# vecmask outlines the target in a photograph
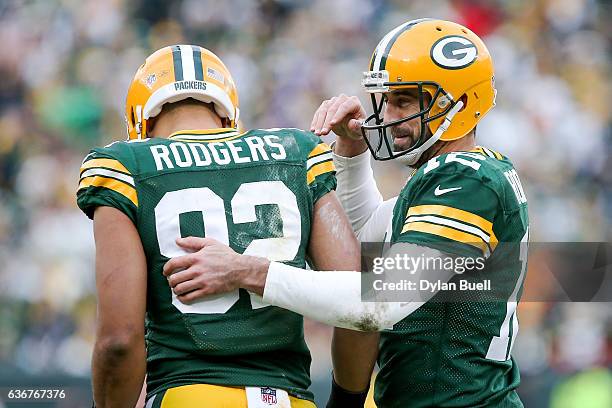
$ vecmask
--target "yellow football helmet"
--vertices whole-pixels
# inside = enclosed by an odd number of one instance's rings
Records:
[[[176,102],[184,99],[191,98],[207,103],[213,103],[216,112],[220,117],[228,119],[231,127],[236,127],[238,122],[239,110],[238,96],[235,84],[228,69],[216,55],[208,50],[198,46],[190,45],[175,45],[159,49],[147,58],[137,71],[128,90],[126,105],[126,114],[127,130],[129,139],[142,139],[147,137],[147,121],[159,114],[164,104]]]
[[[438,140],[449,141],[466,136],[495,104],[494,69],[490,54],[481,39],[469,29],[453,22],[431,19],[419,19],[402,24],[385,35],[376,48],[370,60],[369,71],[363,73],[362,86],[371,96],[374,112],[365,122],[362,128],[363,136],[376,160],[387,160],[403,156],[403,160],[410,165],[415,164],[423,153]],[[384,93],[407,88],[418,89],[421,112],[390,122],[384,122],[382,115],[384,108]],[[421,119],[420,136],[410,148],[400,151],[394,151],[392,137],[387,135],[387,128],[420,117]],[[430,103],[425,107],[425,93],[430,95]],[[427,139],[426,127],[430,130],[432,137]]]

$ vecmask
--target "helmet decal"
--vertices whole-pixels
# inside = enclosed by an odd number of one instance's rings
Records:
[[[464,37],[454,35],[452,36],[443,37],[434,43],[431,49],[431,59],[439,66],[446,69],[460,69],[469,66],[476,60],[478,53],[476,45],[471,41]]]

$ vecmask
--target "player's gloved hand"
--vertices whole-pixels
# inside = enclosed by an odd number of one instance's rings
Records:
[[[367,397],[369,387],[361,392],[354,392],[346,390],[337,384],[332,375],[332,387],[329,399],[326,408],[363,408]]]

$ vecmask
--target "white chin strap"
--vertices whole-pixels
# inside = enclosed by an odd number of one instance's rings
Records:
[[[438,128],[436,132],[422,145],[418,148],[396,159],[408,166],[413,166],[419,159],[423,153],[431,147],[434,143],[440,139],[443,134],[449,127],[455,114],[463,107],[463,102],[459,100],[448,113],[443,122]]]

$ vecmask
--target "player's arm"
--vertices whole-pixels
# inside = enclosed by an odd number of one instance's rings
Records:
[[[344,212],[334,192],[330,191],[315,203],[308,254],[313,268],[324,271],[347,270],[361,271],[360,248]],[[361,394],[364,401],[367,393],[372,372],[378,352],[379,333],[367,333],[339,328],[335,328],[332,343],[333,376],[336,389],[337,398],[342,399],[346,395],[353,398],[358,398]],[[336,406],[349,406],[342,403]]]
[[[384,202],[375,182],[370,162],[370,154],[362,137],[361,124],[366,117],[365,110],[356,96],[347,96],[342,94],[323,102],[315,113],[311,126],[311,131],[318,135],[325,135],[332,131],[337,135],[333,148],[333,159],[337,172],[337,195],[359,240],[363,242],[375,242],[384,240],[384,235],[391,213],[395,199],[389,200]]]
[[[414,290],[403,295],[402,302],[394,302],[383,293],[369,301],[363,301],[361,293],[361,276],[355,274],[351,271],[340,271],[330,274],[319,271],[308,271],[275,262],[271,262],[265,272],[261,263],[256,269],[254,273],[243,279],[245,288],[254,291],[261,290],[263,280],[263,295],[264,301],[293,311],[315,320],[338,327],[363,331],[380,331],[389,328],[415,311],[438,292],[433,290]],[[452,278],[454,272],[445,270],[434,271],[435,275],[424,269],[417,269],[410,274],[403,270],[391,270],[385,270],[385,276],[389,282],[412,282],[417,289],[422,280],[446,282]],[[416,245],[415,244],[395,244],[384,256],[395,260],[396,255],[405,255],[415,259],[419,258],[434,259],[448,256],[435,249]]]
[[[98,301],[96,337],[92,362],[94,399],[97,407],[133,407],[139,398],[145,376],[145,354],[144,323],[146,303],[146,261],[139,235],[132,221],[122,212],[114,208],[103,206],[97,208],[94,213],[94,233],[96,245],[96,282]]]
[[[390,220],[397,197],[384,201],[375,181],[370,162],[370,155],[368,151],[351,158],[341,156],[334,150],[333,158],[337,173],[337,195],[360,242],[384,242],[385,233]]]
[[[230,248],[212,240],[203,239],[196,258],[173,258],[174,268],[189,266],[197,258],[196,270],[203,283],[201,295],[224,292],[223,285],[239,286],[262,295],[265,301],[333,326],[364,331],[379,331],[390,327],[416,310],[435,294],[435,290],[410,290],[400,302],[386,302],[385,293],[381,292],[368,303],[361,300],[361,276],[351,271],[343,271],[332,273],[305,270],[255,257],[238,256]],[[405,220],[394,227],[398,236],[396,242],[385,256],[392,259],[398,256],[416,259],[433,259],[453,257],[488,257],[495,247],[496,239],[492,229],[492,222],[497,212],[497,197],[494,191],[482,183],[478,177],[468,177],[452,168],[450,172],[433,173],[420,182],[420,197],[414,202],[414,206],[406,209]],[[384,272],[388,282],[411,281],[413,287],[420,287],[420,282],[425,281],[445,283],[454,275],[453,269],[427,270],[423,266],[408,273],[400,268]],[[441,197],[434,193],[439,184],[462,187]]]
[[[178,245],[197,253],[171,259],[164,267],[164,272],[169,278],[170,284],[182,302],[190,302],[214,292],[218,293],[235,289],[240,283],[238,276],[246,277],[252,270],[266,271],[270,263],[264,258],[245,256],[241,260],[249,260],[252,264],[242,271],[244,275],[235,270],[228,270],[226,262],[233,264],[236,254],[229,248],[211,239],[190,237],[177,240]],[[323,271],[351,270],[352,278],[359,283],[360,269],[360,248],[349,223],[334,192],[330,191],[317,200],[314,206],[308,253],[312,266]],[[378,332],[367,333],[335,328],[332,346],[332,356],[334,368],[334,397],[338,404],[329,406],[362,406],[366,396],[372,372],[378,352]],[[343,286],[317,288],[313,292],[321,290],[330,297],[322,303],[343,302]],[[266,276],[256,272],[260,287],[257,291],[261,295]],[[183,293],[180,288],[187,285],[189,289],[188,293]],[[342,281],[327,282],[332,285],[343,285]],[[349,403],[361,399],[361,405]],[[333,275],[337,272],[319,272],[328,275]],[[307,297],[308,293],[304,292],[300,297]],[[172,274],[177,268],[181,271]]]
[[[477,259],[487,259],[495,249],[497,242],[493,229],[493,221],[498,214],[498,199],[495,191],[474,173],[475,169],[464,164],[451,162],[451,166],[442,166],[417,181],[419,195],[411,200],[410,205],[394,227],[396,236],[395,243],[385,255],[386,259],[396,259],[397,255],[413,259],[444,260],[457,257]],[[384,302],[384,300],[396,300],[391,297],[384,298],[385,292],[379,292],[372,299],[378,302],[361,302],[361,282],[352,272],[340,272],[329,274],[313,271],[304,272],[290,266],[272,262],[265,273],[264,296],[265,301],[332,325],[363,330],[380,330],[390,327],[416,310],[436,293],[432,290],[412,290],[405,292],[401,302]],[[421,282],[440,283],[448,282],[455,274],[452,268],[433,270],[422,264],[409,273],[398,267],[384,272],[387,282],[408,281],[407,287],[421,288]],[[263,278],[255,279],[258,273],[263,274],[260,264],[256,274],[251,275],[251,290],[259,289]],[[441,184],[456,188],[444,195],[435,194]],[[325,287],[340,288],[325,294]],[[342,298],[342,302],[334,301]]]
[[[368,302],[361,300],[361,274],[356,271],[316,271],[293,267],[279,262],[271,262],[265,258],[238,254],[229,247],[211,238],[178,238],[176,244],[194,253],[170,259],[164,266],[164,274],[169,277],[169,283],[180,300],[185,303],[192,302],[203,297],[243,288],[262,296],[265,302],[293,311],[304,316],[332,326],[354,330],[374,332],[389,328],[416,310],[437,292],[431,290],[410,292],[402,302],[388,302],[386,298],[380,297]],[[417,285],[423,279],[446,282],[453,276],[453,272],[445,270],[436,271],[437,275],[432,275],[431,271],[416,269],[410,275],[402,270],[384,272],[390,281],[411,280]],[[386,256],[390,258],[405,254],[409,257],[433,259],[448,256],[435,249],[408,243],[392,245]],[[188,292],[177,292],[177,286],[182,283],[188,283]]]

